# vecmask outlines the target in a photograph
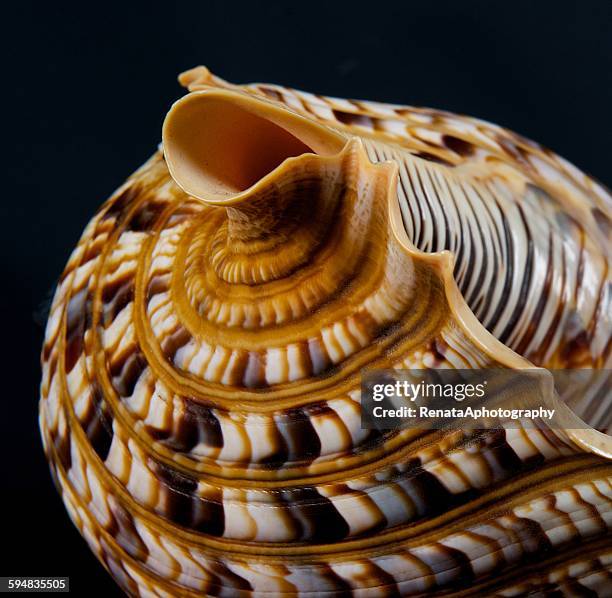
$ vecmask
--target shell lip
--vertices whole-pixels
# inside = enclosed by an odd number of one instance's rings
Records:
[[[283,172],[292,168],[301,160],[316,158],[335,158],[344,151],[348,144],[348,138],[335,130],[308,119],[284,106],[280,106],[270,100],[240,91],[212,88],[190,92],[174,103],[165,118],[162,128],[162,146],[166,163],[172,177],[179,187],[189,195],[204,202],[208,205],[229,207],[238,204],[269,186],[271,182]],[[239,191],[221,192],[210,189],[203,190],[185,177],[181,165],[184,155],[179,151],[175,151],[175,142],[174,121],[177,114],[189,108],[191,104],[220,102],[266,121],[284,130],[301,141],[311,150],[288,157],[250,186]]]
[[[397,242],[411,257],[428,263],[436,269],[442,278],[448,304],[455,321],[466,335],[485,353],[492,356],[508,368],[536,370],[547,370],[535,365],[505,345],[489,332],[477,318],[467,303],[458,286],[453,274],[455,257],[453,253],[447,250],[429,253],[419,250],[410,239],[403,225],[399,203],[395,201],[392,190],[396,188],[399,174],[399,167],[394,161],[386,161],[378,164],[389,164],[393,168],[388,196],[388,211],[392,232]],[[554,406],[556,424],[579,449],[599,455],[612,460],[612,436],[597,430],[589,425],[570,409],[559,397],[554,389],[551,399]]]

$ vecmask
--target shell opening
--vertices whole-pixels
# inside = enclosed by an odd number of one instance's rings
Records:
[[[163,131],[163,146],[169,169],[176,182],[190,195],[211,203],[223,202],[251,188],[282,164],[286,159],[309,153],[328,155],[337,153],[343,145],[343,139],[319,125],[260,99],[229,91],[204,91],[189,94],[174,104],[165,121]]]

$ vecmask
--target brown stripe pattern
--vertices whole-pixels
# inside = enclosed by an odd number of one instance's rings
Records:
[[[346,147],[334,157],[300,156],[291,168],[280,166],[272,181],[225,209],[191,198],[176,185],[159,151],[110,198],[87,226],[59,281],[48,322],[42,356],[40,427],[52,473],[72,519],[91,548],[125,592],[135,596],[403,596],[442,593],[515,596],[533,592],[606,596],[611,586],[612,469],[607,459],[585,450],[565,431],[530,427],[480,431],[365,430],[361,426],[360,372],[368,368],[477,367],[605,367],[610,357],[608,245],[600,226],[612,203],[602,187],[547,150],[491,124],[436,111],[328,98],[270,85],[233,86],[197,68],[181,76],[191,90],[223,88],[304,116],[347,138]],[[572,406],[598,428],[607,428],[595,391]]]

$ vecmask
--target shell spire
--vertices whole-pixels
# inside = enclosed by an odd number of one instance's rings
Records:
[[[43,346],[40,420],[45,452],[71,517],[100,561],[129,595],[288,596],[405,596],[444,592],[510,596],[553,589],[565,595],[609,592],[612,446],[607,395],[588,385],[546,397],[557,412],[552,426],[478,430],[371,430],[362,426],[361,374],[376,369],[603,368],[610,363],[609,194],[598,184],[541,146],[487,123],[432,110],[323,97],[273,85],[232,85],[200,66],[180,76],[191,91],[173,105],[163,125],[162,148],[113,195],[88,225],[58,284]]]

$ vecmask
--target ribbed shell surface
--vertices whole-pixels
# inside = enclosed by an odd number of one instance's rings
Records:
[[[365,368],[488,367],[605,368],[610,362],[610,195],[603,187],[548,150],[498,126],[439,111],[323,97],[272,85],[232,86],[200,67],[181,76],[192,92],[218,87],[276,104],[326,126],[348,139],[339,158],[308,162],[282,176],[250,206],[224,209],[191,198],[172,180],[161,149],[119,188],[88,224],[59,281],[48,321],[42,357],[40,426],[52,473],[71,517],[98,558],[126,593],[136,596],[396,596],[430,594],[521,596],[536,593],[612,596],[612,470],[603,433],[599,450],[590,450],[565,430],[529,428],[472,431],[406,430],[381,432],[361,428],[360,372]],[[243,255],[227,239],[289,194],[295,203],[281,244]],[[570,398],[570,407],[594,428],[607,431],[611,412],[596,395]],[[324,228],[309,229],[308,212],[316,209]],[[394,221],[387,201],[390,188],[397,210]]]

